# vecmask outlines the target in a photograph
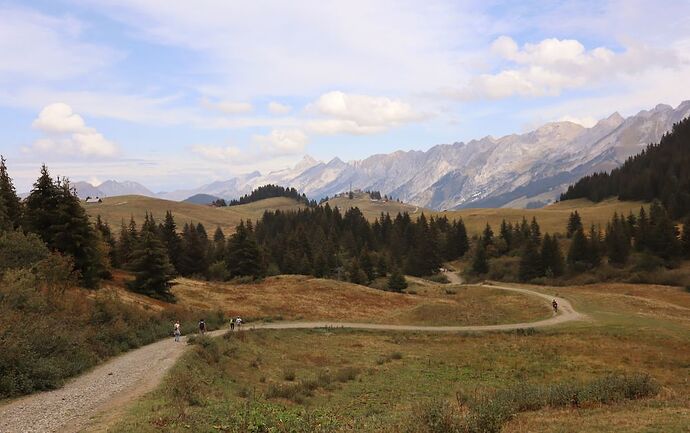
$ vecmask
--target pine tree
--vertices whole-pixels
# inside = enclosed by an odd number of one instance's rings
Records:
[[[13,228],[10,220],[7,213],[7,209],[4,202],[4,198],[0,197],[0,234],[7,231],[11,230]]]
[[[22,209],[21,202],[17,194],[11,178],[9,177],[4,156],[0,155],[0,196],[3,203],[5,217],[12,226],[12,228],[17,229],[21,225]]]
[[[587,254],[587,260],[592,267],[596,267],[600,265],[602,256],[602,247],[601,230],[596,228],[593,224],[590,229],[590,233]]]
[[[47,167],[43,164],[40,176],[34,184],[31,192],[25,202],[24,230],[35,233],[52,249],[56,248],[54,241],[55,234],[53,231],[54,227],[54,223],[57,219],[57,213],[59,197],[59,191],[57,186],[48,171]]]
[[[212,261],[214,262],[223,260],[225,256],[225,247],[226,239],[222,229],[218,226],[214,232],[212,248]]]
[[[535,217],[534,216],[530,224],[530,238],[532,243],[536,246],[538,246],[541,242],[541,234],[540,227]]]
[[[528,281],[541,276],[544,274],[540,253],[538,248],[538,244],[531,238],[523,247],[520,258],[519,275],[521,281]]]
[[[619,218],[617,213],[614,213],[612,220],[608,224],[605,239],[610,264],[623,265],[627,262],[630,252],[631,247],[629,233],[627,229],[627,224],[623,217]]]
[[[159,236],[166,249],[170,262],[178,273],[180,273],[180,259],[182,242],[180,236],[177,232],[177,226],[171,211],[167,211],[163,222],[159,227]]]
[[[482,234],[481,240],[484,248],[486,248],[490,245],[493,245],[494,241],[493,236],[494,238],[494,234],[488,222]]]
[[[499,237],[504,241],[506,248],[506,252],[510,251],[512,248],[513,234],[513,230],[512,226],[503,219],[501,224]]]
[[[484,244],[480,241],[476,246],[475,253],[472,264],[472,270],[474,274],[479,275],[486,274],[489,270],[489,266],[487,254]]]
[[[359,260],[362,270],[365,274],[367,278],[367,281],[373,281],[376,276],[373,260],[370,253],[366,250],[363,250],[360,256]]]
[[[635,247],[637,251],[642,251],[649,248],[649,243],[650,232],[649,221],[644,207],[641,207],[638,215],[636,228],[635,231]]]
[[[264,276],[264,268],[259,248],[255,239],[251,224],[241,221],[237,227],[235,232],[230,238],[227,246],[226,261],[230,275],[233,277],[242,276],[251,276],[256,278]]]
[[[135,239],[132,239],[131,234],[131,227],[127,226],[123,219],[122,223],[117,244],[117,263],[119,267],[126,268],[130,260],[134,245]]]
[[[551,236],[547,233],[544,237],[542,242],[541,259],[545,275],[550,276],[559,276],[563,274],[564,266],[564,260],[556,236]]]
[[[589,247],[589,243],[582,228],[578,228],[573,234],[567,259],[569,265],[573,267],[582,266],[588,262]]]
[[[571,213],[568,221],[566,233],[568,238],[571,238],[576,231],[583,228],[582,220],[577,210]]]
[[[408,285],[405,277],[400,270],[396,268],[391,274],[389,278],[388,277],[387,287],[389,291],[397,292],[401,292],[406,289]]]
[[[207,246],[204,244],[197,231],[197,225],[186,223],[183,229],[182,240],[182,246],[179,259],[180,273],[185,276],[204,275],[207,269]]]
[[[102,241],[107,245],[108,259],[110,263],[110,266],[115,267],[119,266],[117,250],[117,246],[110,227],[107,222],[103,222],[101,217],[99,213],[96,219],[95,227],[96,231],[100,234]]]
[[[145,294],[149,296],[166,300],[170,300],[174,298],[170,290],[175,273],[174,268],[169,260],[167,252],[165,247],[156,234],[148,229],[142,231],[140,237],[132,254],[129,267],[135,276],[134,280],[127,283],[128,288],[133,291]]]
[[[686,258],[690,258],[690,217],[687,217],[683,223],[683,229],[680,242],[681,244],[681,249],[683,254]]]

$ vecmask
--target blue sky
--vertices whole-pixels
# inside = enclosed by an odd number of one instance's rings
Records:
[[[291,166],[307,154],[322,160],[351,160],[398,150],[424,150],[436,144],[523,132],[548,121],[569,120],[588,125],[617,111],[626,116],[661,103],[675,105],[690,97],[690,3],[675,1],[512,2],[508,1],[248,1],[102,0],[0,1],[0,153],[6,156],[19,190],[27,191],[44,161],[53,173],[96,183],[108,179],[139,181],[157,191],[194,186],[256,170],[264,172]]]

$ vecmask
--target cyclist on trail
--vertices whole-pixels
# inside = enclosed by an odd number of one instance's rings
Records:
[[[202,335],[204,335],[206,331],[206,325],[204,319],[201,319],[199,322],[199,330]]]
[[[553,299],[552,304],[553,309],[556,314],[558,311],[558,304],[556,300],[557,299]]]

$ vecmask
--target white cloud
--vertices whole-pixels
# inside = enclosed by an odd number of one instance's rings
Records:
[[[247,102],[231,101],[225,101],[211,102],[208,98],[204,98],[201,102],[202,106],[210,110],[214,110],[219,111],[226,114],[241,114],[250,112],[254,109],[252,104]]]
[[[213,161],[222,161],[226,162],[233,161],[240,159],[242,152],[239,148],[232,146],[221,147],[209,145],[194,145],[191,150],[204,158]]]
[[[308,136],[302,130],[296,129],[287,129],[283,130],[273,130],[267,135],[254,135],[252,138],[253,142],[259,145],[262,151],[271,155],[285,155],[296,154],[303,152],[308,141]]]
[[[423,114],[418,113],[407,103],[400,100],[396,100],[385,97],[378,97],[356,94],[349,94],[339,91],[332,91],[322,95],[314,102],[308,106],[307,111],[327,117],[327,119],[310,120],[306,125],[311,131],[321,134],[350,133],[355,134],[368,134],[380,132],[403,124],[418,121],[424,118]]]
[[[20,7],[0,7],[0,80],[9,79],[53,81],[82,76],[105,67],[122,58],[122,54],[106,46],[83,42],[79,40],[83,30],[83,25],[73,18],[51,16]]]
[[[458,90],[449,90],[445,93],[460,99],[475,99],[482,98],[497,99],[515,96],[535,97],[560,95],[564,90],[597,85],[604,81],[613,80],[622,76],[635,76],[649,69],[673,67],[678,64],[678,56],[671,50],[652,49],[643,45],[632,45],[627,47],[625,51],[617,53],[603,46],[588,50],[578,40],[549,38],[535,44],[525,43],[521,49],[514,40],[507,36],[501,36],[492,43],[491,51],[501,59],[503,68],[499,71],[491,74],[482,74],[471,79],[465,88]]]
[[[113,157],[119,152],[116,144],[106,139],[103,135],[93,128],[87,126],[82,117],[75,113],[69,105],[62,103],[53,103],[43,108],[32,124],[34,128],[44,133],[45,137],[39,139],[34,142],[32,149],[43,152],[93,157]]]
[[[285,114],[289,113],[292,109],[290,106],[282,104],[278,102],[273,101],[268,104],[268,109],[270,113],[278,115],[281,114]]]

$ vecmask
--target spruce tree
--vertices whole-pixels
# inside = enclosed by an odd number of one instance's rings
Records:
[[[531,239],[525,243],[521,252],[519,270],[519,277],[521,281],[528,281],[538,277],[543,276],[544,272],[542,265],[541,255],[538,248],[538,243]]]
[[[6,207],[4,201],[5,200],[0,196],[0,233],[13,229],[11,221],[8,216]]]
[[[182,246],[179,260],[180,272],[183,276],[204,275],[207,269],[207,247],[198,234],[196,225],[186,223],[183,230],[182,239]]]
[[[576,210],[570,214],[568,222],[567,227],[566,233],[568,238],[571,238],[576,231],[583,228],[582,220],[577,210]]]
[[[245,276],[251,276],[256,278],[264,276],[264,269],[261,254],[252,229],[251,223],[246,223],[242,220],[237,227],[235,232],[230,238],[227,245],[226,262],[229,272],[232,277]]]
[[[119,266],[117,250],[117,245],[113,236],[111,228],[107,222],[103,222],[101,217],[99,213],[96,219],[95,227],[96,231],[100,234],[102,240],[107,246],[108,259],[110,263],[110,266],[115,267]]]
[[[588,262],[592,267],[596,267],[600,265],[602,257],[602,247],[601,230],[597,228],[592,224],[590,229],[590,233],[588,247]]]
[[[53,224],[57,219],[57,213],[59,197],[59,191],[56,184],[50,175],[46,166],[44,164],[41,169],[40,176],[34,184],[31,192],[25,201],[25,213],[23,223],[25,230],[36,234],[51,248],[55,250]]]
[[[219,225],[214,232],[212,247],[211,250],[212,260],[213,262],[222,261],[225,256],[225,247],[226,239],[222,230]]]
[[[127,283],[128,288],[133,291],[147,295],[156,298],[167,300],[172,300],[173,296],[169,289],[173,286],[172,280],[174,279],[175,271],[169,260],[167,252],[165,247],[156,234],[150,230],[147,229],[142,231],[135,248],[132,253],[129,268],[135,276],[134,280]]]
[[[504,241],[506,249],[505,253],[512,249],[513,231],[512,226],[503,219],[501,224],[499,237]]]
[[[389,291],[397,292],[401,292],[406,289],[408,285],[405,277],[400,270],[396,268],[391,274],[387,282],[387,287]]]
[[[159,235],[162,242],[165,247],[171,263],[179,274],[180,272],[180,255],[182,254],[181,247],[182,242],[180,236],[177,232],[177,226],[172,213],[169,209],[166,213],[163,223],[159,227]]]
[[[0,199],[3,203],[5,217],[12,226],[12,228],[17,229],[21,225],[22,209],[21,202],[17,194],[11,178],[8,173],[4,156],[0,155]]]
[[[556,236],[551,236],[547,233],[544,237],[542,242],[541,259],[545,276],[559,276],[563,274],[564,266],[564,259],[560,248]]]
[[[626,226],[627,224],[623,217],[619,218],[617,213],[614,213],[612,220],[608,224],[605,238],[605,242],[610,263],[618,266],[624,265],[627,261],[631,250],[629,234]]]
[[[567,258],[568,264],[574,267],[588,263],[589,244],[582,228],[578,228],[573,234]]]
[[[484,230],[482,234],[481,241],[484,247],[485,248],[489,246],[489,245],[493,245],[494,241],[493,236],[494,238],[494,234],[489,224],[487,222]]]
[[[484,243],[480,240],[477,244],[474,257],[473,256],[472,268],[473,274],[480,275],[488,273],[489,269],[488,257]]]

